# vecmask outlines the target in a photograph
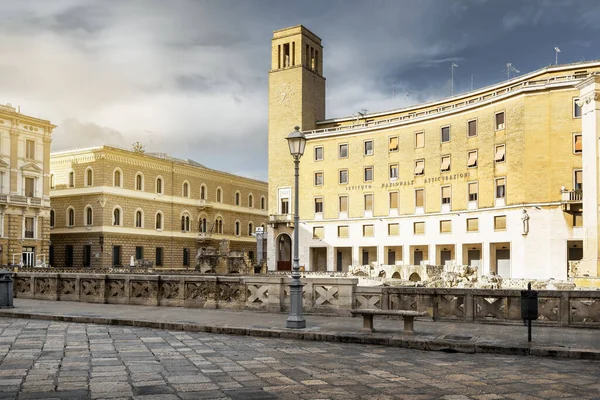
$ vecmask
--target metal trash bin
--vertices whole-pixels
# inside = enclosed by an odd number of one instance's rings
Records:
[[[5,270],[0,270],[0,308],[13,308],[13,287],[12,272]]]

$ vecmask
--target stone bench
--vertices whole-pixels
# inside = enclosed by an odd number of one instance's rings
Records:
[[[373,318],[375,315],[390,316],[402,316],[404,323],[404,333],[414,333],[414,317],[427,316],[427,312],[423,312],[407,310],[389,310],[367,309],[363,310],[353,310],[350,312],[354,315],[363,315],[363,325],[362,332],[369,333],[373,332]]]

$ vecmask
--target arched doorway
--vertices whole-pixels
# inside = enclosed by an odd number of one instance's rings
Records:
[[[287,271],[291,270],[292,252],[291,244],[292,245],[291,239],[289,235],[284,233],[280,235],[277,239],[277,270],[282,271]]]

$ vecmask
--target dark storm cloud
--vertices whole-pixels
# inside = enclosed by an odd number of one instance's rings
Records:
[[[596,38],[600,13],[600,3],[594,0],[504,0],[447,0],[309,1],[255,0],[240,1],[148,0],[23,0],[3,4],[3,23],[0,28],[0,102],[20,103],[22,111],[58,123],[53,150],[110,143],[127,147],[137,139],[145,143],[148,151],[165,151],[174,156],[193,159],[209,167],[266,179],[267,85],[272,31],[301,23],[323,38],[328,117],[351,115],[361,108],[376,112],[449,96],[451,62],[459,64],[454,73],[455,93],[471,89],[471,77],[476,88],[506,79],[505,66],[509,61],[524,73],[554,63],[554,46],[561,47],[560,62],[600,59]]]

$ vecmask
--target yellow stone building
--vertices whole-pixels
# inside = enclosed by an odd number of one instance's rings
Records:
[[[588,151],[582,136],[582,111],[578,84],[600,73],[600,62],[586,62],[548,67],[490,86],[441,100],[409,107],[355,116],[325,119],[325,84],[321,39],[301,25],[273,32],[272,63],[269,77],[269,199],[268,265],[271,270],[290,268],[293,219],[293,164],[285,138],[297,124],[309,139],[300,166],[300,265],[315,271],[347,271],[349,267],[369,264],[386,265],[476,265],[483,274],[494,272],[510,278],[567,278],[569,267],[576,268],[591,234],[583,225],[583,193],[582,154]],[[586,273],[597,274],[595,266]]]
[[[193,161],[174,158],[161,153],[140,153],[107,146],[52,153],[50,165],[50,177],[52,208],[50,214],[50,265],[57,267],[80,267],[107,268],[113,266],[129,266],[132,257],[137,265],[143,260],[159,268],[193,268],[198,250],[210,248],[219,249],[222,239],[227,239],[229,250],[243,251],[250,259],[256,259],[256,228],[266,228],[267,214],[267,183],[210,169]]]
[[[19,264],[26,266],[42,265],[47,262],[49,245],[49,227],[50,205],[48,179],[50,167],[50,156],[51,132],[56,127],[48,121],[25,115],[10,105],[0,105],[0,265]]]

